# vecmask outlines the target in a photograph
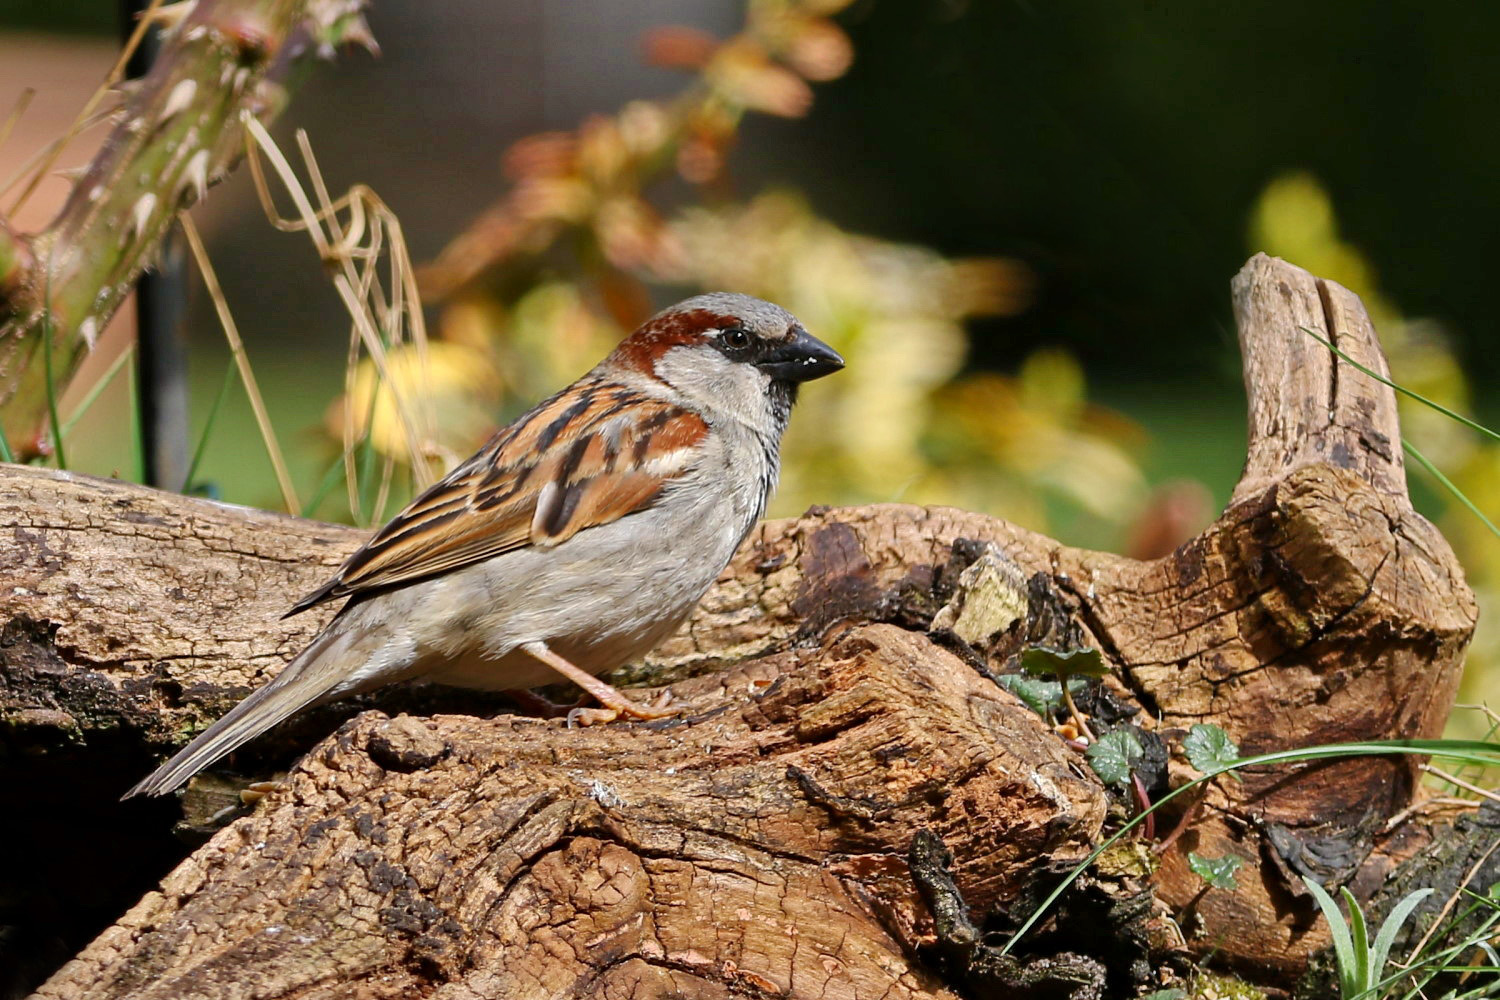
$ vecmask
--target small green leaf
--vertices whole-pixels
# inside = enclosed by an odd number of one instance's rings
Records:
[[[1185,990],[1174,988],[1170,988],[1156,991],[1140,999],[1143,1000],[1184,1000],[1188,995]]]
[[[1060,682],[1030,677],[1020,674],[1005,674],[998,678],[1000,685],[1016,696],[1035,712],[1045,718],[1049,717],[1062,706],[1062,687]],[[1067,684],[1071,693],[1077,696],[1087,684],[1083,678],[1070,678]]]
[[[1018,674],[1004,674],[997,679],[1001,687],[1015,695],[1037,714],[1046,717],[1061,704],[1061,684],[1056,681],[1050,681]]]
[[[1045,646],[1034,646],[1021,651],[1020,660],[1021,667],[1031,675],[1058,677],[1066,676],[1101,677],[1108,673],[1108,668],[1098,650],[1088,647],[1065,651]]]
[[[1209,858],[1190,852],[1188,856],[1190,870],[1201,877],[1210,887],[1233,890],[1239,888],[1233,874],[1244,864],[1244,859],[1232,854],[1217,858]]]
[[[1086,755],[1091,767],[1104,783],[1122,789],[1129,784],[1133,767],[1144,756],[1144,750],[1134,732],[1126,728],[1111,731],[1087,748]]]
[[[1239,748],[1223,729],[1216,725],[1208,724],[1194,724],[1183,741],[1183,749],[1193,767],[1206,774],[1218,773],[1233,765],[1239,758]]]

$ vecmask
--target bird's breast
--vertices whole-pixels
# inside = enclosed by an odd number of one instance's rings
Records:
[[[597,675],[643,655],[677,629],[728,562],[753,521],[758,503],[751,488],[710,496],[689,477],[668,489],[653,508],[583,532],[554,547],[516,550],[434,580],[411,619],[418,655],[432,679],[471,687],[516,688],[551,682],[555,676],[514,649],[525,642],[542,641],[583,669]]]

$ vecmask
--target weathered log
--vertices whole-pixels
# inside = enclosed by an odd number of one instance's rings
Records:
[[[678,686],[691,711],[684,720],[642,728],[565,729],[560,721],[365,715],[310,757],[271,807],[223,831],[71,965],[41,995],[179,997],[217,981],[228,996],[293,995],[334,978],[342,988],[374,978],[374,996],[405,996],[437,981],[473,996],[727,995],[739,988],[800,997],[841,989],[855,996],[950,997],[933,975],[913,966],[867,898],[885,899],[900,926],[916,925],[902,857],[916,829],[930,826],[955,845],[982,879],[1018,872],[1036,855],[1080,853],[1103,818],[1103,798],[1036,718],[952,654],[934,653],[924,639],[889,625],[856,626],[816,650],[793,651]],[[999,743],[996,732],[1026,735]]]
[[[629,675],[646,683],[668,680],[690,710],[681,720],[580,731],[531,719],[365,715],[311,752],[258,811],[226,828],[48,983],[39,996],[401,996],[442,986],[460,996],[646,995],[945,996],[945,988],[919,959],[934,930],[904,862],[917,829],[935,830],[954,854],[953,882],[976,918],[1015,896],[1037,872],[1081,854],[1103,822],[1104,789],[1041,722],[977,669],[995,645],[928,634],[965,554],[987,545],[1051,595],[1114,670],[1106,683],[1143,728],[1168,735],[1199,721],[1221,724],[1249,753],[1337,740],[1437,735],[1447,714],[1477,611],[1450,548],[1407,501],[1393,394],[1346,366],[1298,329],[1304,325],[1379,371],[1385,362],[1357,297],[1262,255],[1234,283],[1251,416],[1249,458],[1233,503],[1211,528],[1167,558],[1147,563],[1071,548],[982,514],[894,505],[812,512],[758,528],[683,631]],[[108,732],[166,751],[280,667],[322,621],[276,616],[359,542],[355,531],[40,470],[6,468],[0,494],[16,543],[0,555],[0,701],[12,745],[83,764]],[[1181,914],[1192,945],[1285,983],[1323,941],[1294,876],[1305,869],[1367,893],[1431,835],[1416,819],[1387,834],[1381,825],[1419,794],[1411,762],[1365,759],[1215,784],[1189,832],[1166,854],[1156,891]],[[1239,892],[1204,891],[1184,861],[1186,851],[1246,858]],[[288,762],[289,745],[249,760]]]

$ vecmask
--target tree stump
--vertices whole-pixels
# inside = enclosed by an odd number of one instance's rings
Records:
[[[979,513],[896,505],[820,510],[758,527],[685,628],[630,676],[671,687],[688,711],[680,718],[583,730],[514,715],[363,713],[316,746],[254,812],[222,829],[41,987],[38,997],[730,997],[957,997],[972,982],[952,958],[985,950],[968,921],[1033,898],[1098,841],[1110,799],[1080,756],[992,678],[1024,639],[1063,634],[1101,651],[1112,672],[1089,704],[1160,736],[1216,722],[1249,753],[1351,739],[1437,736],[1449,710],[1477,610],[1449,546],[1408,502],[1393,393],[1337,360],[1298,327],[1309,328],[1376,370],[1385,370],[1376,335],[1355,295],[1282,262],[1257,255],[1233,283],[1251,413],[1247,466],[1231,505],[1212,527],[1168,557],[1150,563],[1074,549]],[[10,751],[0,762],[11,815],[41,815],[69,796],[90,802],[89,823],[166,827],[161,804],[109,804],[145,767],[280,668],[323,622],[315,614],[281,622],[278,615],[360,542],[360,532],[77,476],[5,466],[0,489],[15,540],[0,556],[9,585],[0,597],[0,700]],[[1367,895],[1434,833],[1417,818],[1383,829],[1419,793],[1412,761],[1367,758],[1216,782],[1152,880],[1158,904],[1135,910],[1148,940],[1128,963],[1090,934],[1052,935],[1047,969],[1012,969],[1015,996],[1134,995],[1147,966],[1174,948],[1217,955],[1265,985],[1288,984],[1325,941],[1296,876],[1307,871]],[[986,559],[1017,580],[1015,625],[958,638],[976,596],[962,570]],[[1206,891],[1184,861],[1188,851],[1246,858],[1239,891]],[[289,764],[296,740],[273,734],[244,760]],[[952,855],[950,875],[928,857],[938,840]],[[82,848],[69,861],[105,881]],[[1186,936],[1173,937],[1165,903]]]

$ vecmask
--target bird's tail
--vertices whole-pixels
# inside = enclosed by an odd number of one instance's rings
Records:
[[[200,771],[248,741],[270,729],[300,710],[332,695],[349,673],[341,669],[350,649],[349,636],[336,629],[327,630],[270,682],[248,696],[149,776],[126,792],[122,799],[140,795],[163,795],[176,789]]]

